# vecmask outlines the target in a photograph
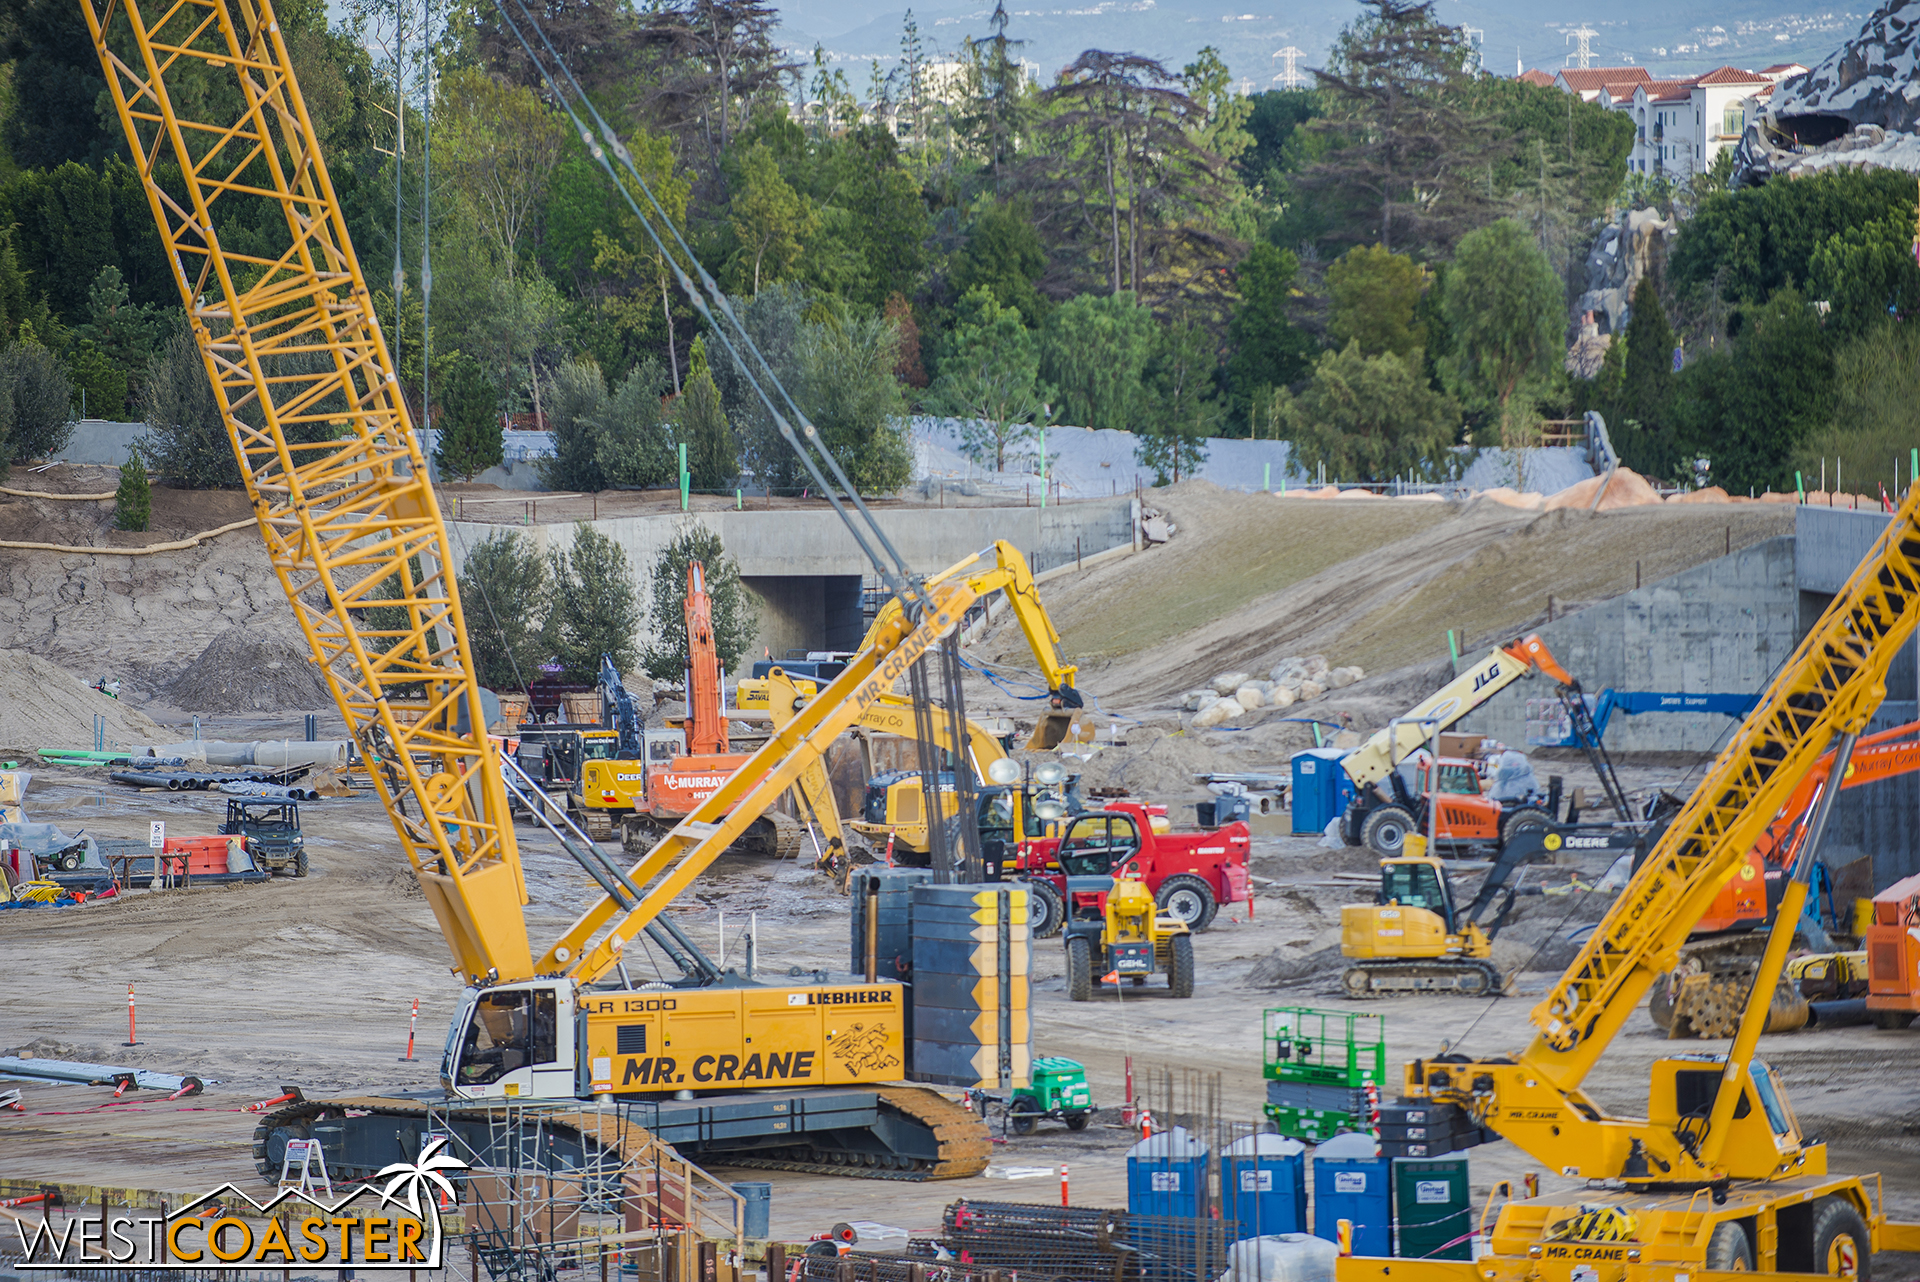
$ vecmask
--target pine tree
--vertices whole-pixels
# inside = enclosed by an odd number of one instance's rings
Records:
[[[663,680],[680,680],[689,658],[684,612],[689,562],[698,560],[704,568],[707,591],[711,599],[714,642],[723,669],[733,669],[746,654],[758,631],[759,618],[754,599],[742,581],[737,561],[727,554],[718,535],[697,521],[682,528],[656,558],[650,575],[648,621],[653,640],[643,649],[642,661],[649,676]]]
[[[466,480],[503,461],[503,434],[497,390],[477,361],[464,355],[457,355],[448,362],[449,370],[440,386],[439,438],[435,458],[443,474]]]
[[[568,680],[592,680],[598,674],[602,655],[609,655],[620,672],[632,669],[639,659],[638,637],[644,620],[626,553],[611,539],[585,523],[577,524],[572,549],[551,552],[553,605],[548,617],[550,645]]]
[[[144,531],[148,528],[151,512],[151,490],[145,464],[135,449],[120,470],[120,478],[115,497],[115,527],[128,531]]]
[[[730,485],[740,474],[739,452],[722,406],[720,393],[711,373],[702,337],[696,339],[690,351],[690,368],[683,392],[675,408],[679,439],[687,448],[687,463],[692,489],[717,490]]]
[[[1658,423],[1665,409],[1670,382],[1674,337],[1651,276],[1643,276],[1633,292],[1629,320],[1625,334],[1626,348],[1619,409],[1623,417],[1636,419],[1646,427]]]

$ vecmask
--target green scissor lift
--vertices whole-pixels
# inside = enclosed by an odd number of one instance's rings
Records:
[[[1263,1056],[1268,1095],[1266,1113],[1279,1133],[1315,1144],[1343,1131],[1363,1131],[1369,1128],[1367,1087],[1386,1088],[1384,1018],[1376,1015],[1287,1007],[1264,1012]]]

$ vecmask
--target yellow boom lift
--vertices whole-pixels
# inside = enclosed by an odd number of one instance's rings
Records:
[[[887,612],[841,674],[652,848],[624,867],[561,819],[535,812],[603,892],[557,940],[532,944],[522,910],[528,895],[507,798],[533,787],[489,742],[444,522],[270,0],[80,0],[274,567],[445,937],[465,992],[449,1032],[441,1071],[456,1126],[486,1137],[490,1111],[507,1102],[647,1099],[650,1129],[685,1153],[747,1164],[912,1179],[967,1175],[985,1168],[989,1140],[979,1118],[924,1087],[894,1085],[909,1073],[900,984],[821,975],[763,985],[715,966],[662,911],[930,647],[956,628],[978,594],[966,581],[921,589],[821,447],[811,424],[775,418],[867,553],[914,607]],[[417,1159],[428,1106],[415,1099],[300,1100],[262,1118],[255,1157],[270,1179],[288,1139],[312,1137],[316,1121],[337,1124],[328,1158],[335,1178],[367,1178],[389,1161]],[[702,309],[718,294],[683,252],[669,263]],[[273,248],[229,249],[220,237],[229,224],[279,235]],[[636,984],[626,972],[652,946],[672,967],[667,979]],[[428,710],[416,719],[396,717],[392,695],[425,688]],[[373,604],[394,608],[402,622],[376,629],[355,616]],[[608,129],[594,157],[626,154]]]
[[[1575,1197],[1539,1197],[1505,1204],[1489,1239],[1490,1256],[1469,1264],[1351,1258],[1339,1262],[1340,1282],[1514,1279],[1655,1282],[1746,1272],[1869,1276],[1872,1251],[1920,1249],[1920,1225],[1891,1223],[1879,1202],[1879,1177],[1830,1173],[1826,1145],[1803,1132],[1777,1076],[1754,1054],[1808,889],[1811,868],[1836,790],[1824,790],[1789,879],[1734,1038],[1725,1053],[1668,1056],[1652,1064],[1642,1117],[1614,1115],[1583,1090],[1584,1082],[1652,985],[1672,968],[1692,929],[1810,769],[1831,747],[1837,776],[1885,692],[1885,672],[1920,620],[1920,487],[1912,488],[1881,538],[1793,655],[1565,972],[1531,1013],[1536,1035],[1524,1051],[1509,1055],[1444,1054],[1405,1065],[1404,1093],[1408,1101],[1457,1109],[1592,1191]]]

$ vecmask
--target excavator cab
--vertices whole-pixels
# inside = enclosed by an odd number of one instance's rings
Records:
[[[1455,932],[1455,912],[1450,883],[1439,861],[1420,856],[1383,861],[1381,865],[1381,884],[1377,900],[1380,905],[1392,904],[1407,909],[1423,909],[1440,916],[1448,933]]]

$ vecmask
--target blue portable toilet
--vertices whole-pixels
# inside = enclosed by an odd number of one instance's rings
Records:
[[[1207,1167],[1209,1154],[1206,1146],[1182,1127],[1177,1126],[1137,1142],[1127,1153],[1129,1214],[1205,1219],[1209,1214]]]
[[[1298,751],[1291,758],[1292,832],[1298,836],[1323,833],[1328,823],[1342,815],[1352,800],[1354,793],[1352,780],[1338,764],[1350,749],[1318,748]]]
[[[1227,1147],[1220,1158],[1222,1218],[1238,1224],[1235,1240],[1253,1237],[1305,1233],[1308,1225],[1305,1144],[1273,1132],[1246,1136]]]
[[[1392,1255],[1392,1214],[1391,1159],[1378,1157],[1378,1143],[1368,1134],[1348,1133],[1336,1136],[1316,1148],[1313,1155],[1313,1234],[1324,1239],[1338,1243],[1338,1220],[1350,1220],[1353,1230],[1352,1250],[1355,1256],[1384,1257]]]

